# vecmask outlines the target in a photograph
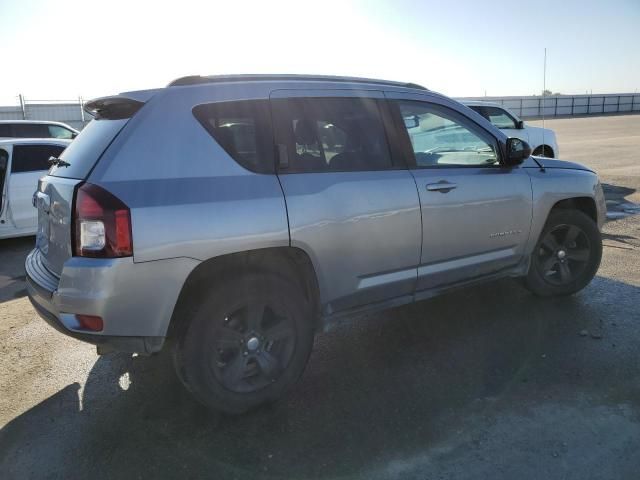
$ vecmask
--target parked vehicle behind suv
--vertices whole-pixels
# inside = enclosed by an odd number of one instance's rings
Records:
[[[167,342],[173,350],[177,373],[192,393],[206,405],[229,412],[241,412],[279,397],[300,377],[310,353],[315,332],[354,315],[427,298],[452,288],[504,277],[522,277],[530,290],[541,296],[571,294],[585,287],[596,273],[601,255],[600,227],[604,218],[604,199],[596,174],[575,163],[533,159],[525,141],[508,137],[480,115],[450,99],[413,84],[338,77],[282,76],[183,77],[163,89],[125,93],[88,102],[87,107],[95,116],[38,186],[39,229],[35,248],[25,260],[29,295],[38,313],[61,332],[98,345],[98,351],[158,352]]]
[[[49,157],[58,157],[70,142],[69,140],[44,139],[15,139],[13,140],[0,140],[0,239],[5,238],[34,235],[36,232],[38,213],[33,207],[32,198],[40,177],[46,174],[49,169]]]
[[[71,140],[77,136],[79,132],[68,125],[61,122],[26,120],[0,120],[0,139],[5,138],[48,138],[67,139]]]
[[[499,104],[479,101],[463,101],[464,104],[484,117],[501,130],[509,137],[516,137],[525,141],[531,146],[534,156],[541,156],[551,158],[557,158],[559,155],[559,148],[554,130],[538,127],[534,127],[526,124],[511,111]]]

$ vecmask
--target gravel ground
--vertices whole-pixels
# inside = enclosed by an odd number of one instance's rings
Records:
[[[61,335],[37,318],[25,295],[22,262],[34,239],[0,240],[0,478],[181,478],[438,479],[635,479],[640,465],[640,215],[629,215],[634,203],[640,203],[640,115],[546,121],[546,126],[556,129],[563,158],[584,162],[600,172],[613,217],[605,226],[603,263],[592,285],[572,298],[544,300],[533,297],[513,281],[498,281],[358,320],[318,337],[309,365],[300,383],[284,401],[240,417],[227,417],[206,411],[194,402],[176,380],[166,354],[148,358],[118,354],[97,357],[94,348]]]

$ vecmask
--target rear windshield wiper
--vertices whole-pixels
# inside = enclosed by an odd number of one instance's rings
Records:
[[[57,157],[53,156],[52,156],[48,158],[48,162],[49,166],[67,167],[71,164]]]

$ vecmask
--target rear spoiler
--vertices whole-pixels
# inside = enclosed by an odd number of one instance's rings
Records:
[[[92,100],[88,102],[84,105],[84,110],[93,116],[97,119],[122,119],[129,118],[135,114],[145,103],[121,96],[111,96],[109,97],[104,97]]]
[[[123,119],[132,117],[145,103],[159,91],[159,88],[154,90],[145,90],[132,92],[122,93],[118,95],[103,97],[91,100],[84,105],[84,110],[97,119]]]

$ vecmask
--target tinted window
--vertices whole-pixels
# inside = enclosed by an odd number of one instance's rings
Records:
[[[120,119],[118,120],[92,120],[80,133],[68,147],[60,157],[70,164],[70,166],[54,167],[50,170],[49,175],[60,177],[83,179],[88,175],[98,159],[107,147],[128,121],[128,119]]]
[[[45,171],[49,169],[48,159],[52,156],[58,157],[66,147],[55,145],[15,145],[13,148],[11,172],[16,173],[38,171]]]
[[[368,171],[393,168],[381,114],[376,100],[357,98],[315,98],[299,99],[273,100],[278,142],[286,145],[289,166],[282,172]]]
[[[48,136],[52,138],[67,139],[72,139],[74,132],[64,127],[56,125],[47,125],[49,135]]]
[[[436,105],[420,102],[398,102],[400,113],[414,154],[416,167],[461,166],[486,166],[498,164],[497,146],[494,139],[469,122],[465,122],[463,118],[450,110]]]
[[[0,137],[11,137],[11,126],[8,124],[0,124]]]
[[[493,124],[497,127],[503,129],[516,129],[515,121],[506,111],[497,107],[483,107],[484,111],[484,116]]]
[[[49,138],[50,136],[49,131],[46,124],[42,124],[17,123],[13,125],[13,137],[20,138]]]
[[[194,107],[193,114],[206,130],[229,155],[242,166],[254,172],[267,173],[274,173],[273,146],[273,138],[270,121],[268,101],[239,101],[237,102],[229,102],[205,104]]]

